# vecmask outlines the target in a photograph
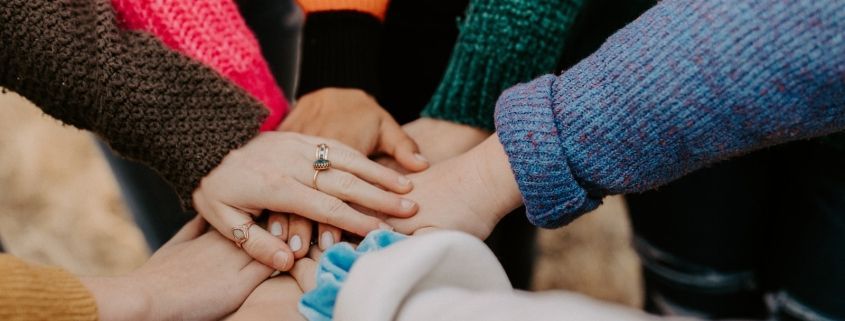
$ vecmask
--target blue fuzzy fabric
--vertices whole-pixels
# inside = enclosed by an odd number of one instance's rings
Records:
[[[406,238],[406,236],[398,233],[385,230],[379,230],[369,233],[355,250],[349,243],[339,243],[331,247],[323,253],[316,271],[316,287],[302,296],[298,307],[300,312],[310,321],[330,321],[333,317],[333,311],[337,297],[352,267],[359,257],[367,253],[378,251]]]
[[[845,0],[664,0],[609,38],[599,50],[559,76],[547,75],[505,91],[498,100],[495,119],[498,135],[507,153],[531,222],[542,227],[558,227],[597,207],[605,195],[640,192],[655,188],[711,163],[764,147],[800,139],[825,135],[845,129]]]

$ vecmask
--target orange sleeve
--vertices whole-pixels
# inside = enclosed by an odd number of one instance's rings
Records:
[[[0,254],[0,320],[16,321],[21,320],[61,320],[75,321],[94,320],[98,319],[95,299],[89,291],[78,278],[69,273],[58,268],[32,265],[10,255]]]
[[[380,20],[384,19],[390,0],[297,0],[297,2],[307,17],[311,13],[323,11],[349,10],[358,11],[370,14],[376,17]]]

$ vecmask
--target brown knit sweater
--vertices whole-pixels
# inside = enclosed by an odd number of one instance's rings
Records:
[[[0,255],[0,320],[14,321],[19,320],[67,320],[80,321],[97,319],[97,308],[95,300],[88,289],[84,287],[80,280],[69,273],[57,268],[45,267],[30,265],[10,255]]]
[[[266,114],[266,109],[246,93],[210,69],[171,50],[150,35],[118,29],[110,0],[1,0],[0,5],[0,85],[26,97],[48,114],[70,125],[93,131],[107,141],[114,150],[126,157],[144,162],[157,170],[175,187],[187,208],[191,206],[190,196],[201,178],[214,168],[230,150],[240,147],[259,132],[259,127]]]

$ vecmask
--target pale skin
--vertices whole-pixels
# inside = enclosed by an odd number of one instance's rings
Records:
[[[296,107],[279,127],[280,131],[293,131],[340,141],[366,155],[379,154],[385,155],[379,162],[397,171],[405,173],[424,170],[431,164],[450,158],[467,151],[489,136],[489,132],[468,126],[431,118],[422,118],[401,127],[374,99],[363,91],[351,88],[325,88],[302,96]],[[302,215],[292,215],[276,211],[270,216],[268,224],[271,234],[288,243],[297,259],[305,256],[309,250],[309,240],[316,239],[319,248],[323,250],[338,242],[341,237],[341,229],[332,225],[320,223],[317,230],[318,235],[312,236],[312,221]],[[380,217],[388,214],[374,208]],[[372,208],[366,204],[356,203],[362,207]],[[317,181],[322,182],[322,172]]]
[[[110,277],[85,277],[80,280],[90,291],[96,300],[100,320],[214,320],[227,315],[239,307],[251,292],[272,273],[272,269],[250,257],[216,232],[206,233],[206,224],[199,216],[187,224],[140,268],[124,276]]]
[[[355,234],[364,235],[375,229],[392,229],[384,220],[362,213],[346,204],[353,203],[374,209],[384,214],[405,217],[413,215],[417,209],[416,203],[402,196],[413,188],[408,178],[369,159],[363,154],[337,141],[294,133],[267,132],[258,135],[244,146],[229,153],[221,163],[204,178],[193,194],[194,208],[222,235],[235,242],[232,228],[251,221],[264,210],[296,213],[305,218],[338,227]],[[249,236],[243,246],[243,250],[252,257],[266,265],[281,271],[287,271],[293,266],[294,256],[285,241],[254,224],[249,230]],[[313,163],[316,146],[321,143],[325,143],[331,146],[332,169],[321,174],[319,178],[320,191],[312,188]]]

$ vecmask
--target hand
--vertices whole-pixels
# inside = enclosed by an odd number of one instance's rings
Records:
[[[450,121],[432,118],[423,117],[402,126],[403,130],[416,142],[419,147],[420,153],[424,155],[432,164],[438,163],[466,152],[482,142],[492,134],[485,130],[466,125],[460,124]]]
[[[429,170],[408,176],[414,181],[415,189],[405,196],[415,200],[420,206],[418,213],[413,217],[401,219],[388,217],[387,222],[403,233],[410,234],[430,228],[441,228],[462,230],[483,239],[487,237],[501,218],[521,204],[521,196],[503,148],[495,134],[465,154],[434,165]]]
[[[226,319],[227,321],[248,320],[282,320],[291,321],[300,320],[305,321],[305,318],[299,313],[298,308],[299,301],[303,293],[303,291],[291,275],[279,275],[279,276],[269,279],[260,284],[249,296],[240,308]]]
[[[416,145],[401,128],[395,120],[370,96],[360,89],[340,88],[325,88],[307,94],[301,97],[296,106],[280,126],[279,130],[303,133],[310,135],[335,139],[366,155],[376,152],[384,153],[397,161],[404,171],[419,171],[428,167],[428,162],[419,153]],[[269,218],[270,229],[276,237],[287,240],[297,259],[307,255],[312,234],[312,222],[304,217],[273,212]],[[327,248],[340,240],[341,232],[339,228],[326,224],[319,224],[317,240],[321,249]]]
[[[272,273],[272,269],[254,260],[216,232],[205,233],[206,227],[202,218],[197,217],[180,230],[173,238],[160,249],[139,269],[125,276],[117,277],[99,277],[83,278],[82,282],[91,290],[97,302],[100,320],[201,320],[218,319],[235,310],[259,284]]]
[[[368,159],[362,154],[336,141],[292,133],[266,132],[259,135],[244,146],[232,152],[224,158],[220,165],[207,175],[193,194],[194,205],[199,213],[224,236],[234,240],[232,228],[249,222],[264,210],[286,213],[293,213],[318,222],[329,224],[360,235],[365,235],[372,230],[391,227],[380,219],[363,214],[351,208],[346,202],[354,203],[386,214],[404,217],[412,215],[418,210],[416,204],[393,193],[407,193],[413,187],[407,178]],[[292,252],[283,241],[254,224],[249,231],[249,237],[242,247],[253,258],[280,271],[287,271],[293,264]],[[317,180],[319,191],[312,187],[313,170],[312,166],[317,148],[321,142],[330,146],[329,159],[334,167],[320,173]],[[374,186],[376,184],[387,190]]]
[[[418,154],[417,146],[392,117],[370,96],[360,89],[338,88],[325,88],[302,96],[295,107],[280,126],[279,130],[297,132],[310,135],[335,139],[367,155],[379,152],[389,155],[405,168],[414,172],[423,170],[429,166],[427,160]]]

